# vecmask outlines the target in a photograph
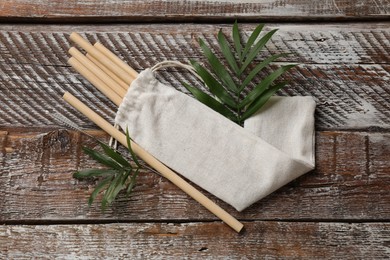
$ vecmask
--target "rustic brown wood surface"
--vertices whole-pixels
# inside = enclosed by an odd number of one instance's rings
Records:
[[[389,1],[367,0],[310,1],[306,0],[264,1],[83,1],[60,1],[2,0],[0,4],[0,21],[58,22],[67,24],[0,24],[0,225],[0,259],[180,259],[184,258],[231,259],[287,258],[306,259],[384,259],[390,257],[390,42]],[[98,201],[88,208],[87,201],[96,181],[77,181],[71,177],[75,170],[98,165],[81,151],[82,145],[97,146],[93,139],[69,129],[50,115],[55,112],[63,114],[101,140],[109,140],[105,134],[62,101],[61,94],[64,90],[70,91],[111,122],[116,112],[116,107],[67,65],[70,32],[77,31],[92,41],[99,40],[138,71],[168,59],[183,61],[194,59],[204,60],[196,39],[202,38],[217,52],[216,36],[220,28],[229,36],[232,22],[236,18],[251,22],[267,21],[266,30],[280,29],[258,60],[269,54],[288,52],[293,54],[274,64],[300,63],[299,67],[283,76],[292,83],[278,95],[312,95],[316,101],[316,169],[292,182],[242,212],[237,211],[209,194],[204,193],[245,224],[245,232],[237,234],[168,181],[149,171],[142,172],[133,196],[126,198],[123,194],[105,213],[100,210]],[[158,73],[158,79],[184,92],[180,82],[185,81],[195,84],[195,79],[186,72],[173,69]],[[203,24],[147,23],[152,22],[203,21]],[[241,24],[247,37],[256,23]],[[118,21],[145,23],[101,24]],[[84,25],[68,24],[72,22],[91,22]]]
[[[72,22],[79,21],[105,22],[114,21],[134,22],[145,21],[211,21],[232,20],[236,19],[256,21],[262,20],[293,21],[321,20],[325,21],[334,20],[359,20],[386,19],[390,13],[390,4],[388,0],[339,0],[323,1],[301,0],[270,0],[266,1],[246,0],[235,1],[231,0],[210,0],[206,1],[198,0],[189,0],[185,1],[177,0],[154,0],[150,1],[130,0],[80,0],[76,1],[46,0],[2,0],[0,4],[0,19],[7,20],[27,20]]]
[[[232,233],[228,227],[220,223],[213,222],[209,223],[140,223],[93,225],[61,225],[39,226],[26,225],[12,226],[5,226],[0,229],[0,237],[4,242],[0,246],[12,259],[29,259],[33,258],[46,259],[52,258],[67,259],[84,258],[117,259],[233,259],[257,259],[261,257],[307,259],[343,259],[347,258],[384,259],[388,254],[388,242],[390,223],[335,223],[287,222],[276,221],[270,222],[257,221],[255,222],[245,222],[246,230],[241,234]],[[15,238],[10,241],[9,237]]]
[[[0,90],[0,100],[3,104],[0,115],[0,124],[18,126],[32,126],[59,125],[45,111],[64,113],[81,126],[93,127],[84,117],[62,102],[60,96],[64,90],[70,91],[98,111],[106,118],[112,121],[116,107],[89,85],[85,79],[67,65],[67,51],[71,45],[68,38],[70,32],[75,31],[85,32],[84,35],[93,42],[98,40],[109,47],[138,71],[168,59],[187,61],[192,58],[204,61],[197,43],[199,37],[205,39],[216,50],[216,34],[221,27],[227,35],[231,32],[228,25],[189,25],[184,28],[179,25],[152,25],[80,26],[30,26],[16,27],[12,25],[4,25],[0,31]],[[390,106],[388,101],[390,61],[389,23],[378,23],[370,25],[359,24],[306,25],[268,25],[267,30],[277,27],[279,31],[267,48],[264,55],[286,52],[294,54],[276,63],[295,62],[302,64],[293,72],[287,73],[284,78],[292,81],[289,87],[279,93],[283,95],[313,95],[317,102],[317,112],[316,125],[318,129],[362,129],[376,127],[384,130],[390,128]],[[186,81],[196,84],[193,78],[184,71],[171,71],[159,73],[159,79],[183,91],[180,81]],[[253,25],[242,25],[247,34],[253,29]],[[24,112],[28,107],[29,113]]]
[[[28,131],[21,129],[0,132],[0,140],[3,144],[1,155],[4,175],[0,179],[0,188],[3,201],[0,207],[0,221],[4,223],[31,222],[44,223],[48,221],[56,222],[93,221],[153,221],[174,219],[179,220],[204,221],[217,220],[214,216],[168,181],[154,173],[146,172],[141,175],[138,186],[131,198],[121,197],[113,206],[102,213],[97,202],[90,209],[86,202],[95,184],[95,181],[75,181],[71,175],[75,170],[99,166],[81,152],[81,145],[96,146],[96,142],[89,137],[75,132],[64,130],[43,130]],[[331,221],[387,220],[390,213],[389,173],[390,163],[387,157],[390,150],[390,134],[359,132],[318,132],[317,137],[317,165],[316,170],[302,177],[240,213],[222,202],[214,199],[236,217],[243,220],[298,220],[317,219]],[[100,138],[105,137],[101,131],[90,132]]]

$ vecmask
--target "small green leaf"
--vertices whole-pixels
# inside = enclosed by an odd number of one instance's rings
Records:
[[[212,97],[200,90],[185,83],[182,83],[185,88],[191,92],[196,99],[205,105],[209,107],[215,111],[230,119],[234,121],[236,120],[236,118],[235,114],[219,102]]]
[[[116,175],[105,192],[102,200],[101,205],[103,210],[109,205],[113,202],[117,194],[122,188],[123,190],[123,186],[121,182],[123,174],[123,172],[120,172],[116,174]]]
[[[107,156],[111,157],[114,160],[121,165],[125,167],[131,167],[131,166],[127,160],[125,159],[118,153],[113,149],[107,145],[102,142],[100,142],[100,144]]]
[[[137,156],[132,149],[131,144],[131,139],[129,135],[128,127],[126,127],[126,140],[128,148],[128,150],[131,155],[133,160],[140,169],[141,165],[142,164],[140,164]]]
[[[131,193],[136,184],[136,179],[139,173],[139,169],[137,169],[135,173],[134,172],[131,178],[130,182],[126,190],[126,194],[128,197]]]
[[[286,71],[296,66],[297,65],[285,65],[287,66],[283,66],[272,73],[268,76],[255,87],[242,101],[239,105],[240,106],[237,107],[242,108],[246,106],[258,98],[263,92],[267,90],[267,89],[272,83],[275,80]]]
[[[102,164],[103,164],[112,168],[117,169],[121,169],[121,166],[115,161],[109,157],[101,153],[86,147],[84,147],[82,148],[85,153],[89,155],[94,159]]]
[[[218,39],[219,45],[224,56],[227,62],[235,73],[236,73],[237,76],[239,73],[239,69],[234,56],[232,52],[231,51],[230,46],[223,33],[222,34],[222,30],[220,30],[218,34]],[[237,87],[235,85],[235,87],[237,91]]]
[[[116,185],[112,193],[112,201],[110,202],[114,201],[119,192],[126,187],[125,185],[127,177],[128,178],[130,171],[125,171],[127,172],[122,172],[119,176],[118,181],[118,185]]]
[[[110,175],[98,184],[90,196],[88,204],[91,205],[99,193],[104,191],[101,206],[102,210],[112,203],[121,190],[126,189],[128,185],[128,180],[134,169],[132,165],[113,149],[103,143],[99,142],[103,149],[105,154],[99,152],[86,147],[83,147],[84,152],[100,163],[110,167],[107,169],[88,169],[74,173],[72,177],[80,179],[90,177],[96,177]],[[135,184],[135,179],[141,167],[136,156],[131,149],[130,138],[127,131],[126,135],[129,148],[129,150],[132,154],[134,160],[138,167],[136,169],[137,174],[131,176],[131,181]]]
[[[260,109],[268,100],[268,99],[280,89],[284,87],[287,83],[288,82],[281,82],[272,87],[271,87],[267,90],[253,102],[251,104],[247,109],[242,116],[242,119],[243,121],[249,118],[250,117]]]
[[[236,108],[236,103],[230,95],[213,76],[202,66],[197,62],[195,61],[191,61],[191,63],[194,68],[198,74],[202,79],[212,94],[213,94],[218,98],[225,104],[231,107],[232,108]]]
[[[199,39],[199,43],[212,68],[215,75],[217,75],[226,86],[232,91],[237,91],[237,87],[233,80],[229,74],[219,60],[214,54],[206,45],[203,40]]]
[[[251,50],[247,56],[247,57],[240,70],[240,74],[242,74],[248,66],[258,54],[269,40],[270,40],[273,35],[277,30],[278,29],[275,29],[269,32],[261,38]]]
[[[85,170],[79,171],[74,173],[73,176],[73,177],[77,179],[81,179],[91,177],[97,177],[107,175],[115,174],[116,170],[104,169],[87,169]]]
[[[284,54],[280,54],[274,55],[266,59],[257,65],[256,66],[249,74],[245,79],[242,84],[240,88],[240,93],[250,82],[261,70],[272,62],[280,57],[289,55],[282,53]]]
[[[88,205],[91,206],[93,202],[96,197],[109,183],[113,177],[111,176],[110,176],[101,181],[96,187],[90,196],[88,201]]]
[[[130,169],[127,169],[127,171],[126,169],[122,179],[122,185],[124,185],[123,189],[124,187],[125,189],[125,185],[129,176],[132,172],[134,170]]]
[[[238,25],[237,19],[233,26],[232,31],[233,41],[234,39],[235,50],[238,56],[239,60],[242,60],[242,47],[241,43],[239,30]]]
[[[253,44],[259,35],[262,30],[264,26],[264,24],[261,24],[257,26],[250,36],[246,44],[242,54],[242,58],[241,61],[243,61],[247,55],[247,54],[252,47]]]

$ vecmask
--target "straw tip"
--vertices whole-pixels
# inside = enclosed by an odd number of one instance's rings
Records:
[[[235,230],[237,233],[241,233],[245,232],[245,228],[243,224],[241,223],[239,224],[242,224],[238,226]]]
[[[63,99],[65,99],[66,101],[67,98],[72,96],[68,91],[64,91],[64,93],[62,95]]]
[[[71,47],[70,49],[69,47],[68,53],[72,54],[73,53],[77,51],[77,48],[75,47]]]
[[[76,60],[73,56],[69,58],[67,62],[68,64],[72,65],[75,61]]]
[[[77,37],[81,37],[80,36],[77,32],[72,32],[70,35],[70,39],[72,39],[72,40]]]

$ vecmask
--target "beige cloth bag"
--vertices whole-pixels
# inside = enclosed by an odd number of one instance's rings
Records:
[[[155,78],[151,69],[146,69],[134,80],[118,110],[115,121],[124,131],[128,128],[130,135],[135,142],[166,165],[209,192],[241,211],[292,180],[314,168],[314,117],[315,101],[310,97],[274,97],[255,115],[246,121],[244,129],[193,98],[161,83]]]

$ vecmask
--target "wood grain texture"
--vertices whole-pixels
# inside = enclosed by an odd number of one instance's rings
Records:
[[[0,259],[181,259],[257,259],[261,258],[282,259],[385,259],[389,257],[390,175],[390,45],[389,0],[356,0],[312,1],[308,0],[232,1],[190,1],[86,0],[64,1],[0,0],[0,22],[90,22],[86,25],[22,24],[1,24],[0,31]],[[217,203],[244,222],[247,231],[238,235],[166,180],[151,172],[142,172],[133,196],[128,198],[122,195],[106,212],[101,212],[98,201],[88,208],[87,199],[96,184],[95,180],[77,181],[70,176],[75,170],[98,166],[81,152],[81,145],[96,146],[92,139],[69,130],[59,129],[60,123],[51,116],[54,111],[63,114],[103,141],[108,137],[61,100],[60,95],[64,90],[70,91],[111,122],[117,109],[66,64],[70,32],[79,31],[91,41],[99,40],[139,71],[165,59],[185,61],[191,58],[203,60],[197,40],[201,36],[212,49],[216,50],[216,35],[221,27],[225,34],[230,34],[230,26],[215,21],[231,22],[237,18],[241,21],[292,21],[296,23],[268,24],[265,29],[281,28],[258,60],[270,54],[289,52],[294,54],[280,60],[274,67],[287,63],[302,63],[299,68],[283,76],[293,82],[278,95],[312,95],[317,101],[316,120],[316,169],[292,182],[240,213],[208,194]],[[196,82],[188,73],[172,69],[158,74],[158,79],[183,92],[180,81]],[[209,24],[93,24],[107,22],[185,21],[205,21]],[[246,38],[256,24],[242,24]],[[326,22],[316,24],[311,21]]]
[[[66,22],[78,22],[82,21],[97,22],[122,21],[126,22],[167,21],[225,21],[237,19],[251,21],[267,20],[280,21],[306,21],[319,20],[323,21],[336,20],[368,20],[389,18],[390,10],[390,3],[385,0],[344,0],[322,1],[300,0],[277,0],[261,1],[247,0],[243,1],[221,0],[217,1],[213,0],[206,1],[194,0],[170,0],[166,1],[158,0],[149,1],[131,0],[124,1],[120,0],[76,0],[71,3],[59,0],[2,0],[0,7],[0,16],[3,20],[24,21],[28,20]]]
[[[123,196],[102,214],[97,201],[90,209],[87,205],[87,200],[95,185],[95,181],[78,181],[72,178],[72,173],[77,170],[99,166],[80,151],[82,144],[93,147],[97,143],[90,138],[73,131],[61,130],[27,132],[23,127],[20,132],[13,130],[0,132],[0,163],[0,223],[37,223],[79,222],[94,221],[98,222],[117,221],[159,221],[163,220],[192,221],[202,221],[217,220],[214,216],[166,180],[153,173],[147,172],[142,173],[134,193],[129,199]],[[233,208],[213,197],[217,203],[241,220],[303,220],[310,219],[351,221],[374,220],[388,221],[390,214],[390,171],[390,135],[382,133],[348,132],[317,132],[316,170],[301,177],[242,212],[238,213]],[[107,136],[98,130],[90,133],[106,141]]]
[[[182,224],[160,223],[143,223],[95,225],[61,225],[39,226],[30,225],[12,226],[0,226],[0,257],[4,259],[104,259],[176,259],[180,258],[191,259],[247,259],[270,258],[307,259],[384,259],[388,257],[389,249],[390,224],[386,223],[297,223],[273,222],[256,222],[245,223],[246,231],[242,234],[233,233],[223,223],[188,223]]]
[[[3,104],[0,108],[0,125],[34,127],[59,124],[44,111],[58,112],[70,118],[83,127],[94,128],[92,124],[85,121],[84,117],[67,106],[60,98],[62,91],[67,90],[82,100],[108,120],[112,121],[116,108],[77,73],[66,64],[68,50],[71,45],[68,40],[69,31],[81,31],[92,42],[98,40],[107,46],[138,71],[151,66],[160,61],[169,59],[185,61],[192,58],[204,61],[197,42],[200,36],[216,51],[216,35],[220,27],[226,34],[230,34],[230,26],[222,25],[139,25],[97,26],[32,26],[6,25],[0,29],[0,100]],[[308,26],[304,24],[286,25],[268,25],[267,30],[277,27],[281,30],[267,46],[263,56],[283,52],[295,53],[274,65],[297,62],[302,64],[296,69],[286,74],[283,79],[291,80],[290,86],[278,93],[282,95],[312,95],[317,101],[316,120],[316,127],[321,130],[348,129],[390,129],[390,123],[390,40],[390,23],[368,24],[353,23],[340,25],[334,24]],[[173,70],[157,74],[160,80],[180,90],[185,92],[180,82],[186,81],[192,84],[197,84],[194,78],[186,72]],[[244,24],[244,38],[253,30],[254,25]],[[270,72],[270,67],[255,82]]]

